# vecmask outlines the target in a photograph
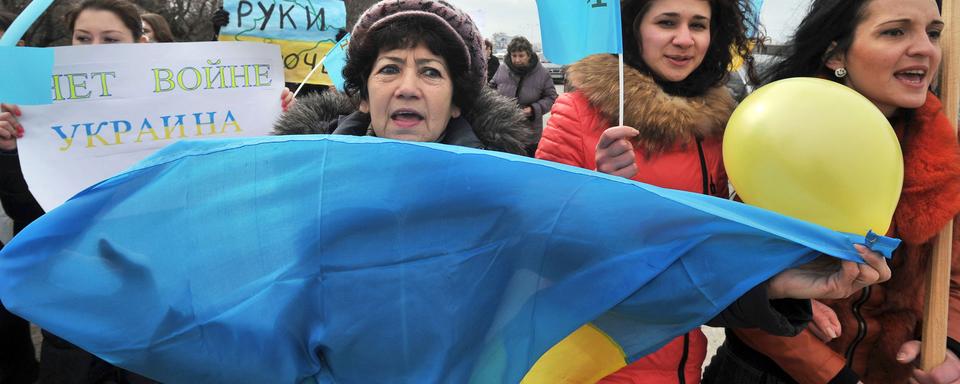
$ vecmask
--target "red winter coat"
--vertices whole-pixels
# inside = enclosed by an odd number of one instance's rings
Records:
[[[728,92],[722,88],[714,88],[701,97],[687,98],[668,95],[646,75],[629,67],[625,69],[625,101],[624,124],[640,130],[635,149],[638,172],[634,180],[662,187],[701,193],[707,192],[725,198],[728,190],[727,179],[722,163],[721,144],[722,131],[735,104]],[[576,91],[561,95],[554,105],[536,154],[538,158],[590,169],[596,169],[595,158],[596,146],[602,131],[617,124],[619,111],[618,61],[615,55],[593,55],[569,67],[567,74]],[[659,350],[635,362],[602,380],[607,383],[699,383],[702,365],[706,351],[706,336],[698,329],[674,340]]]
[[[896,124],[896,130],[904,156],[904,182],[902,194],[894,215],[891,235],[904,240],[890,263],[893,274],[889,281],[869,287],[847,299],[827,302],[838,315],[842,327],[841,336],[826,345],[808,331],[791,338],[779,337],[748,329],[736,329],[736,336],[746,345],[768,356],[778,366],[800,384],[811,384],[831,382],[856,383],[858,378],[866,383],[906,383],[913,367],[895,361],[896,353],[904,342],[918,339],[923,310],[926,274],[934,236],[960,212],[960,151],[952,126],[942,111],[941,102],[930,93],[925,104],[915,111],[914,119],[905,124]],[[960,231],[954,229],[948,334],[953,341],[960,340]]]

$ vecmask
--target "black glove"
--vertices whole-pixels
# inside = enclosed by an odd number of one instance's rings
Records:
[[[228,11],[224,10],[222,5],[218,10],[213,13],[210,20],[215,28],[220,28],[229,24],[229,18],[230,14]]]

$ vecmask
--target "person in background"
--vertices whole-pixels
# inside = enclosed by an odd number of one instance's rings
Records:
[[[500,66],[500,61],[493,53],[494,48],[492,42],[488,39],[484,39],[484,52],[487,59],[487,81],[492,83],[492,80],[498,70]]]
[[[175,41],[169,25],[163,16],[155,13],[145,13],[141,15],[142,22],[143,34],[146,37],[148,42],[154,43],[171,42]]]
[[[39,370],[28,322],[9,312],[0,302],[0,364],[0,383],[21,384],[32,384],[37,380]],[[44,213],[27,189],[20,170],[19,160],[16,154],[0,153],[0,202],[6,215],[13,220],[13,231],[14,235],[28,223]],[[16,14],[0,11],[0,38],[4,34],[16,18]],[[24,42],[20,40],[17,45],[23,46]],[[0,249],[4,246],[0,242]]]
[[[229,24],[229,19],[230,13],[224,9],[222,5],[211,15],[211,22],[213,26],[213,33],[211,41],[218,41],[221,28]]]
[[[927,270],[936,233],[960,213],[960,150],[951,122],[956,116],[945,117],[940,100],[927,89],[937,76],[942,56],[940,39],[945,23],[934,0],[815,0],[794,35],[791,52],[771,70],[769,82],[794,77],[821,77],[848,86],[871,101],[892,123],[904,157],[904,184],[889,235],[903,240],[892,260],[893,277],[887,282],[869,287],[846,299],[814,302],[814,324],[793,338],[776,337],[751,330],[727,330],[727,337],[705,372],[704,383],[802,383],[881,383],[960,384],[960,246],[960,231],[954,230],[946,360],[927,373],[915,368],[919,349]]]
[[[554,102],[557,98],[557,93],[550,75],[540,62],[529,41],[523,37],[515,37],[508,45],[508,55],[505,59],[505,64],[499,68],[492,80],[493,85],[500,94],[515,99],[524,115],[530,123],[530,130],[539,138],[543,128],[543,115],[549,112]],[[533,156],[538,145],[534,144],[527,149],[528,156]]]

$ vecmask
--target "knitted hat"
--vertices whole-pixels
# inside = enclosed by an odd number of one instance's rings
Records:
[[[486,67],[487,63],[484,57],[484,45],[482,36],[469,15],[445,1],[437,0],[383,0],[367,9],[360,17],[352,32],[348,55],[354,55],[364,43],[370,31],[374,31],[391,22],[409,18],[419,18],[418,22],[433,24],[441,34],[459,43],[464,47],[463,54],[469,69],[469,76],[479,84],[486,84]]]

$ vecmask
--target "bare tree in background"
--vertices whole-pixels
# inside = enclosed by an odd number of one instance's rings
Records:
[[[360,15],[369,7],[378,2],[378,0],[344,0],[347,19],[347,31],[351,31],[354,25],[359,18]]]
[[[166,18],[177,41],[209,41],[214,34],[211,16],[222,5],[222,0],[131,0],[147,12],[158,13]],[[28,46],[41,47],[69,45],[71,41],[64,19],[66,13],[81,0],[56,0],[28,31],[24,39]],[[375,4],[378,0],[344,0],[347,17],[347,31],[351,30],[353,25],[365,9]],[[30,0],[0,0],[0,7],[14,13],[19,13],[29,4]]]
[[[213,35],[213,28],[210,18],[213,12],[218,9],[220,3],[216,0],[132,0],[145,11],[160,14],[167,20],[177,41],[208,41]],[[65,14],[81,0],[56,0],[34,24],[27,33],[24,39],[28,46],[41,47],[65,45],[70,45],[70,34],[65,23]],[[0,0],[0,6],[10,12],[19,13],[29,4],[30,0]]]

